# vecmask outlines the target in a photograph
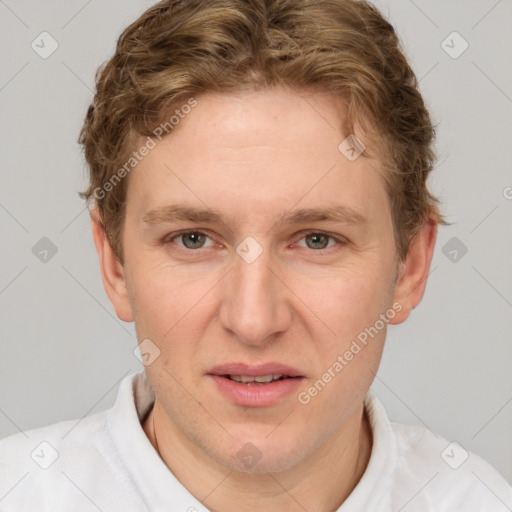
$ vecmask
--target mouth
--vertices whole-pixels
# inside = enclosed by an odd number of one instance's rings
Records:
[[[227,378],[235,382],[236,382],[248,385],[262,385],[269,384],[276,381],[280,381],[285,379],[294,378],[292,377],[280,374],[270,374],[252,377],[254,376],[238,375],[222,375],[221,377]]]
[[[228,363],[216,366],[208,372],[211,375],[223,377],[240,383],[249,384],[267,384],[275,381],[292,378],[306,377],[300,370],[285,364],[271,362],[257,365],[252,365],[237,362],[235,363]]]
[[[233,363],[215,367],[208,374],[215,384],[216,390],[231,403],[245,407],[264,407],[274,405],[288,396],[299,387],[305,377],[300,371],[289,366],[276,363],[270,363],[254,366],[241,363]]]

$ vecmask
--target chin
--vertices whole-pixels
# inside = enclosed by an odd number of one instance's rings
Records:
[[[285,428],[281,433],[273,432],[269,435],[268,427],[263,435],[260,428],[239,433],[234,437],[226,441],[222,451],[215,447],[210,447],[210,455],[219,463],[231,471],[255,475],[259,474],[274,473],[285,471],[296,465],[305,458],[309,451],[301,441],[298,433],[287,432]],[[256,435],[255,430],[260,432]]]

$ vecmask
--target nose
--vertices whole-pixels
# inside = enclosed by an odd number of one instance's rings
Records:
[[[242,258],[235,255],[234,267],[227,277],[225,292],[220,311],[220,321],[223,328],[229,331],[241,343],[255,347],[267,344],[274,340],[278,334],[286,331],[290,326],[292,315],[290,309],[289,297],[284,280],[279,274],[278,269],[272,262],[268,252],[264,251],[256,260],[249,263]]]

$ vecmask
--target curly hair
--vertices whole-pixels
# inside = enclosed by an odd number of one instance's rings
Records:
[[[120,34],[114,55],[96,72],[96,93],[87,113],[79,138],[89,169],[89,187],[79,195],[96,206],[116,257],[123,263],[122,227],[124,222],[127,179],[119,180],[121,166],[129,159],[136,140],[142,136],[152,137],[157,127],[169,117],[175,108],[206,92],[235,92],[240,90],[282,86],[298,91],[308,89],[331,93],[345,102],[346,108],[343,130],[352,134],[355,126],[361,127],[366,136],[375,140],[391,205],[397,256],[402,261],[406,256],[412,239],[424,223],[433,220],[446,225],[438,207],[438,199],[429,192],[426,181],[437,160],[434,148],[435,130],[419,89],[417,79],[404,54],[394,28],[372,4],[358,0],[163,0],[150,8]]]

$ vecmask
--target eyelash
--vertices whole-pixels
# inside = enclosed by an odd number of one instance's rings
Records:
[[[346,239],[337,237],[322,231],[310,230],[301,234],[299,241],[311,235],[323,235],[336,242],[335,246],[328,247],[321,249],[311,249],[307,247],[300,247],[304,249],[308,249],[313,252],[320,253],[324,253],[329,250],[339,250],[349,242]],[[189,234],[201,234],[213,241],[212,237],[203,231],[199,230],[188,230],[175,233],[168,234],[163,240],[163,244],[167,244],[182,236]],[[190,253],[199,251],[206,248],[202,247],[196,249],[190,249],[186,247],[178,245],[179,248]]]

